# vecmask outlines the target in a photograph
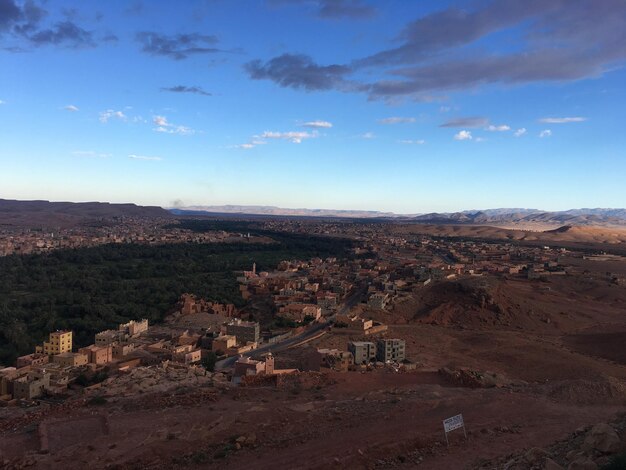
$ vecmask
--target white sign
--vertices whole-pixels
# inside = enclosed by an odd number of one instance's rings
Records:
[[[447,433],[459,428],[464,427],[464,423],[463,419],[462,414],[460,414],[444,420],[443,421],[444,429],[446,433]]]

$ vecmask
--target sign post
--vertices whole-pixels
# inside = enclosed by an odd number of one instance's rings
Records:
[[[448,433],[452,431],[462,427],[465,435],[465,439],[467,439],[467,435],[462,414],[457,415],[443,420],[444,432],[445,437],[447,445],[449,446]]]

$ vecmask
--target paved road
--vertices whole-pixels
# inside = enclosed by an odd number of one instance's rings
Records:
[[[297,335],[276,343],[262,346],[249,352],[243,354],[243,356],[250,357],[257,357],[267,352],[271,351],[275,352],[283,350],[312,337],[331,325],[335,315],[327,318],[324,322],[312,324],[304,331]],[[345,314],[362,300],[367,290],[366,285],[360,287],[344,301],[337,313]],[[232,367],[240,356],[233,356],[217,362],[215,366],[215,370],[220,370]]]

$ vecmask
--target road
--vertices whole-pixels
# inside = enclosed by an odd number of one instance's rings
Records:
[[[316,323],[311,325],[304,331],[297,335],[276,343],[264,345],[258,348],[243,354],[243,356],[250,357],[257,357],[269,351],[275,352],[287,349],[292,346],[302,342],[314,336],[331,325],[334,319],[334,315],[327,318],[321,323]],[[338,312],[340,314],[345,314],[362,300],[367,290],[367,285],[361,286],[344,301]],[[215,370],[221,370],[232,367],[239,357],[239,354],[217,362],[215,366]]]

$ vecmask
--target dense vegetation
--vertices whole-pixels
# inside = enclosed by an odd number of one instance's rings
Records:
[[[274,269],[279,261],[285,259],[305,259],[315,256],[344,256],[350,245],[349,241],[320,237],[310,237],[280,233],[273,237],[278,243],[264,244],[241,243],[231,244],[178,244],[155,246],[124,244],[72,250],[62,250],[43,255],[13,256],[0,258],[0,364],[11,365],[18,355],[27,354],[47,337],[48,332],[58,329],[73,329],[76,346],[92,343],[94,333],[132,319],[148,318],[152,322],[159,322],[173,308],[182,293],[189,292],[217,302],[242,304],[236,280],[236,271],[247,269],[256,261],[258,269]],[[206,230],[210,228],[195,224],[195,230]]]

